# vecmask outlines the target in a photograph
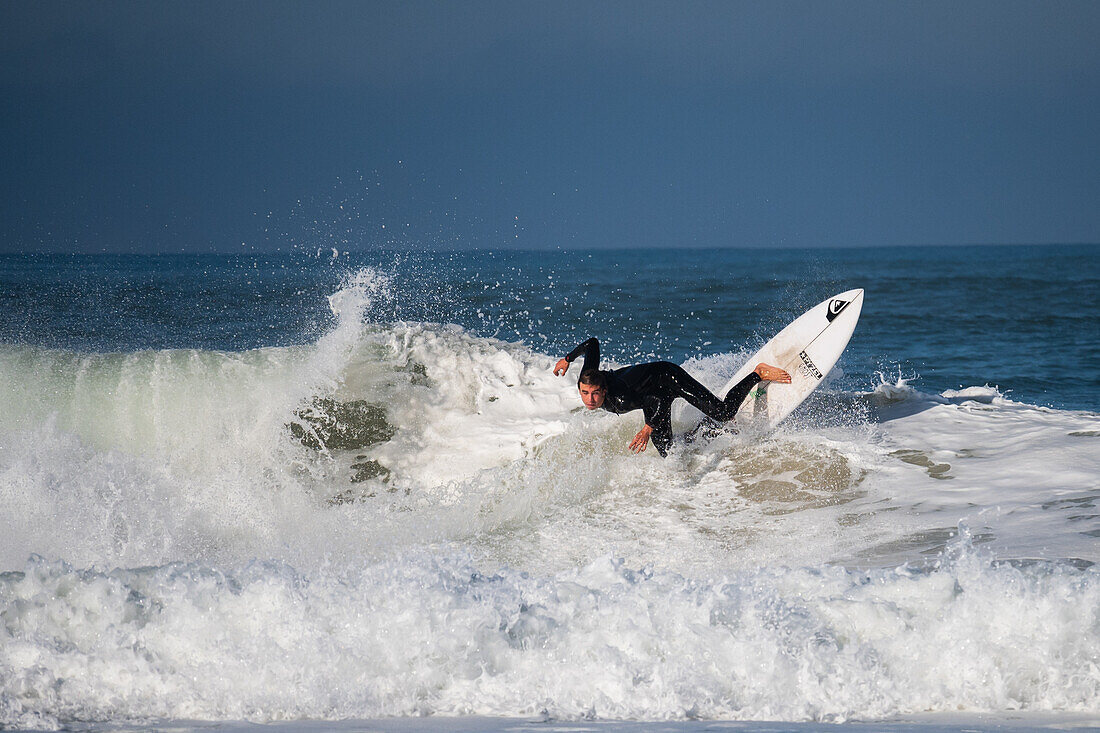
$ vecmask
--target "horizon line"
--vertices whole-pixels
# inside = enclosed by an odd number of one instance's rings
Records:
[[[98,251],[72,250],[7,250],[0,248],[0,256],[82,256],[86,257],[109,256],[145,256],[149,257],[199,255],[249,256],[278,255],[302,255],[315,258],[327,258],[334,249],[342,256],[369,253],[464,253],[475,252],[498,253],[547,253],[644,251],[658,249],[672,249],[688,251],[741,250],[764,251],[772,250],[795,251],[898,249],[922,247],[942,249],[988,247],[1100,247],[1100,242],[978,242],[945,244],[927,243],[893,244],[795,245],[740,244],[732,245],[702,245],[696,244],[664,246],[591,246],[573,247],[560,245],[545,247],[501,246],[435,247],[408,245],[373,247],[336,248],[330,245],[287,247],[255,247],[232,249],[186,249],[152,252],[133,249],[102,249]],[[309,250],[319,250],[321,255],[313,254]]]

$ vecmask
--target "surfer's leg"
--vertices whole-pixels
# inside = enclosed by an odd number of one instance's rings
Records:
[[[789,373],[782,369],[762,363],[759,363],[754,371],[750,373],[731,388],[725,396],[724,401],[730,408],[734,414],[745,398],[756,385],[763,381],[773,381],[783,384],[788,384],[792,381]]]
[[[754,371],[750,373],[731,388],[727,393],[723,401],[734,414],[737,411],[744,399],[753,388],[762,381],[761,376]]]
[[[731,403],[721,400],[703,385],[692,377],[681,367],[668,362],[665,367],[664,385],[672,397],[681,397],[712,419],[722,422],[732,419],[741,400]]]

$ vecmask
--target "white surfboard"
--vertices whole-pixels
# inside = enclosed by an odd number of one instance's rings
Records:
[[[863,305],[864,289],[853,289],[836,295],[818,304],[792,322],[749,359],[717,395],[723,396],[761,362],[780,367],[791,374],[792,383],[763,382],[753,388],[743,402],[735,418],[737,423],[763,429],[773,427],[786,417],[813,392],[833,367],[846,347],[855,328]]]

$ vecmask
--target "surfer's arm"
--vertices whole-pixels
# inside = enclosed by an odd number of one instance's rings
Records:
[[[664,426],[671,426],[671,411],[672,399],[663,399],[655,395],[647,395],[642,398],[642,407],[645,418],[646,425],[654,429],[660,429]]]
[[[599,343],[597,337],[590,337],[576,347],[565,357],[557,362],[554,369],[554,374],[558,376],[564,375],[568,369],[570,363],[583,353],[585,359],[581,370],[594,369],[598,369],[600,360]]]
[[[655,431],[662,436],[667,435],[671,438],[671,409],[672,401],[660,398],[655,395],[646,395],[642,400],[642,408],[645,419],[645,425],[636,435],[630,444],[630,449],[636,453],[644,451],[652,435]]]
[[[650,439],[653,429],[648,424],[644,424],[642,429],[638,432],[629,445],[630,450],[636,453],[641,451],[645,451]]]

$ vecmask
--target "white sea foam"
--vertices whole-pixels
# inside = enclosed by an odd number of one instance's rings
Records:
[[[5,608],[0,662],[0,722],[7,725],[50,725],[61,719],[123,719],[141,717],[265,720],[443,714],[586,716],[658,719],[696,717],[838,721],[932,711],[979,710],[1094,710],[1100,685],[1095,659],[1100,652],[1100,574],[1050,563],[1021,567],[991,563],[962,536],[935,568],[852,571],[837,567],[756,569],[706,581],[603,557],[581,568],[550,575],[533,575],[502,568],[487,575],[467,559],[416,554],[393,562],[302,575],[283,563],[254,563],[228,572],[184,564],[134,570],[81,570],[36,559],[0,580],[0,596]]]
[[[857,394],[822,388],[780,429],[768,435],[726,435],[666,459],[626,451],[640,419],[583,411],[572,379],[552,376],[553,356],[444,325],[379,320],[393,291],[387,279],[365,270],[330,299],[338,324],[313,344],[236,353],[189,351],[81,354],[8,346],[0,349],[0,385],[11,407],[0,413],[0,572],[0,622],[0,725],[53,725],[63,721],[159,717],[227,719],[345,718],[428,713],[507,715],[835,720],[951,710],[1098,710],[1097,562],[1100,422],[1096,414],[1029,406],[985,386],[927,395],[900,378]],[[727,354],[692,361],[686,366],[712,387],[726,381],[746,355]]]

